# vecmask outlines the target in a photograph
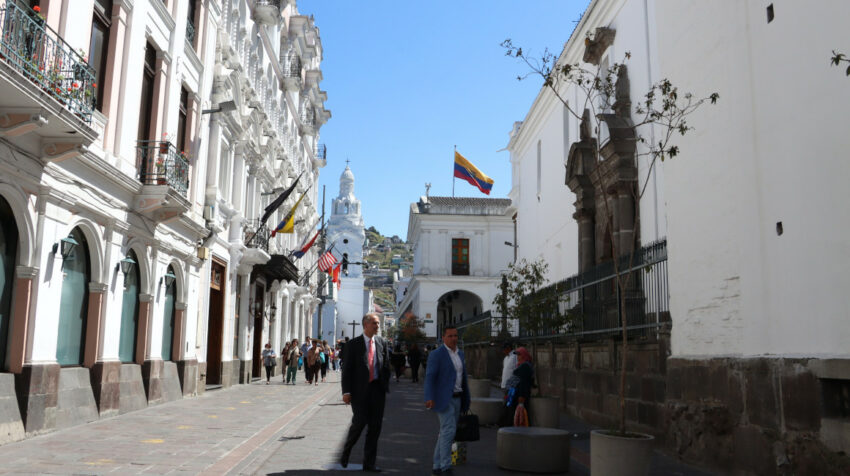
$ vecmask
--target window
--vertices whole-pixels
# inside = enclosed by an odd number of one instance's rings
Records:
[[[112,0],[96,0],[94,4],[94,11],[93,15],[89,54],[89,64],[95,71],[95,84],[99,85],[96,89],[95,104],[96,109],[102,112],[103,108],[103,91],[106,83],[105,81],[108,45],[109,45],[109,33],[111,26]]]
[[[196,31],[196,0],[190,0],[187,15],[186,40],[194,47],[195,43]]]
[[[469,275],[469,239],[452,239],[452,275]]]
[[[177,143],[176,145],[179,152],[186,152],[187,140],[189,137],[187,116],[188,118],[188,92],[185,88],[181,88],[178,119],[177,138]]]
[[[156,72],[156,50],[149,44],[147,44],[145,54],[141,93],[140,114],[138,134],[138,141],[152,140],[153,132],[152,122],[153,116],[154,84]]]

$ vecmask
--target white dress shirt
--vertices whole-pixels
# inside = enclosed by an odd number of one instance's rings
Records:
[[[463,365],[458,353],[456,350],[453,350],[444,344],[444,345],[448,351],[456,372],[455,384],[453,392],[462,392],[462,381]]]

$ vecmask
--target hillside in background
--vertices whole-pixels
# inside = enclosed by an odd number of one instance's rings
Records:
[[[386,312],[391,312],[395,311],[394,294],[392,286],[394,273],[400,269],[405,270],[409,273],[412,268],[413,254],[409,246],[399,236],[385,237],[374,227],[369,227],[366,231],[367,240],[364,249],[364,259],[369,265],[369,269],[364,269],[365,287],[372,290],[375,302]]]

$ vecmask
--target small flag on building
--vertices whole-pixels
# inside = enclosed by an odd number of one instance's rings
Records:
[[[295,213],[299,205],[306,194],[308,190],[305,190],[296,202],[291,210],[287,214],[284,218],[272,232],[270,236],[274,237],[276,233],[290,233],[294,232]]]
[[[306,253],[311,248],[318,237],[322,230],[318,230],[311,240],[305,244],[304,243],[300,246],[298,250],[292,252],[291,254],[297,259],[303,257]]]
[[[337,289],[340,289],[341,285],[340,279],[340,275],[341,263],[336,266],[333,269],[332,277],[332,281],[337,284]]]
[[[328,272],[331,268],[337,261],[337,260],[330,250],[329,250],[320,257],[318,263],[318,268],[323,272]]]
[[[265,224],[270,217],[284,202],[294,190],[301,177],[300,174],[293,183],[287,189],[282,192],[280,196],[273,201],[264,209],[264,213],[261,218],[261,223]]]
[[[472,185],[476,187],[483,193],[489,195],[494,182],[491,178],[484,174],[475,166],[459,153],[455,150],[454,155],[454,177],[463,179]]]

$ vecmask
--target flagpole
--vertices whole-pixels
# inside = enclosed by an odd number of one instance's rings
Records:
[[[454,199],[455,195],[455,179],[454,172],[453,170],[452,178],[453,182],[452,187],[452,196]],[[456,154],[456,144],[454,147],[454,151]],[[455,159],[453,154],[453,156],[453,162]]]
[[[319,299],[318,312],[318,338],[322,340],[323,324],[323,306],[325,299],[323,292],[324,280],[320,274],[317,280],[318,285],[317,288],[317,298]],[[325,208],[325,198],[326,186],[323,184],[322,199],[322,207],[321,224],[324,228]],[[324,237],[322,237],[321,243],[322,249],[324,249],[325,243]]]

